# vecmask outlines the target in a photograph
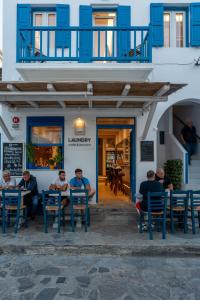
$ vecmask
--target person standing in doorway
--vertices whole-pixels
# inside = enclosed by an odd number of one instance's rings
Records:
[[[191,162],[191,157],[196,153],[197,145],[197,140],[196,129],[193,125],[192,121],[188,121],[184,127],[181,132],[181,139],[186,150],[187,150],[189,158],[189,165]]]

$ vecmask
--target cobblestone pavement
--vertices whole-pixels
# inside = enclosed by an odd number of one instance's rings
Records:
[[[53,300],[64,299],[113,300],[150,299],[196,300],[200,299],[200,262],[199,258],[179,258],[139,257],[99,256],[36,256],[30,256],[20,255],[18,256],[0,256],[0,299],[5,300]]]

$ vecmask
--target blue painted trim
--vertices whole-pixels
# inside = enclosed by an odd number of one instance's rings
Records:
[[[135,202],[136,184],[136,138],[135,131],[136,125],[135,127],[136,121],[135,117],[134,120],[134,124],[132,125],[126,125],[128,124],[120,125],[115,125],[117,124],[111,125],[96,125],[96,201],[98,204],[98,129],[132,129],[132,145],[130,145],[132,151],[132,155],[133,159],[131,163],[130,161],[130,169],[132,166],[132,178],[130,178],[131,183],[132,201],[133,202]],[[98,117],[95,119],[99,119],[104,117]],[[131,169],[130,171],[130,176],[131,174]],[[117,118],[121,118],[123,117],[119,117]]]
[[[49,7],[45,6],[41,6],[43,7],[33,7],[31,8],[32,12],[32,13],[37,12],[50,12],[48,11],[52,12],[56,12],[56,6],[51,7],[47,6]]]
[[[164,11],[184,11],[186,15],[185,17],[187,18],[185,18],[186,24],[185,23],[186,40],[185,38],[186,42],[186,47],[189,47],[189,6],[185,7],[173,6],[164,6]]]
[[[82,62],[83,58],[83,55],[80,50],[79,43],[77,41],[75,55],[71,56],[72,46],[70,41],[69,46],[69,55],[65,55],[63,51],[61,56],[57,57],[57,49],[55,46],[55,52],[54,56],[49,56],[48,50],[43,56],[42,49],[42,45],[39,51],[39,55],[35,55],[34,39],[32,42],[32,49],[27,48],[26,40],[25,38],[27,34],[36,32],[35,31],[45,32],[49,35],[50,32],[59,32],[65,34],[73,32],[77,33],[76,34],[76,40],[78,35],[85,34],[85,35],[90,34],[90,31],[98,33],[102,31],[107,32],[112,31],[117,34],[121,33],[126,34],[130,34],[134,39],[134,46],[127,47],[127,51],[123,51],[124,55],[122,56],[114,50],[112,56],[100,56],[99,54],[95,56],[91,54],[89,57],[90,62],[93,61],[107,61],[128,62],[134,61],[143,62],[152,62],[152,43],[151,38],[152,36],[151,31],[149,26],[144,26],[108,27],[101,27],[95,26],[91,28],[79,27],[72,26],[68,27],[64,27],[54,26],[50,27],[46,26],[35,26],[23,27],[21,25],[18,31],[18,38],[17,51],[20,55],[18,53],[17,62],[60,61],[77,61]],[[142,40],[139,45],[137,40],[136,42],[136,34],[141,36]],[[129,54],[129,50],[134,49],[134,53],[131,57]],[[139,46],[138,50],[135,46]],[[32,34],[33,38],[34,34]]]
[[[62,143],[60,144],[33,144],[33,146],[47,146],[45,147],[56,146],[61,147],[63,157],[62,168],[63,170],[64,168],[64,152],[65,154],[64,147],[64,129],[65,131],[64,124],[64,117],[60,116],[57,117],[53,116],[46,116],[42,117],[27,117],[27,123],[26,140],[27,144],[29,144],[31,140],[31,128],[34,126],[39,126],[37,127],[44,126],[58,126],[62,127]],[[30,168],[30,164],[27,157],[26,158],[26,168],[28,169]],[[34,167],[34,170],[48,169],[50,168],[43,167],[45,168],[39,167]]]
[[[185,153],[185,184],[188,184],[189,178],[188,165],[189,167],[189,158],[188,153]]]

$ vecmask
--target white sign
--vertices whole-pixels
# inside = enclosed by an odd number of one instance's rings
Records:
[[[92,146],[92,138],[84,137],[69,137],[68,140],[68,146],[77,147],[85,147]]]
[[[20,127],[20,117],[19,117],[15,115],[12,117],[12,128],[15,129],[19,129]]]

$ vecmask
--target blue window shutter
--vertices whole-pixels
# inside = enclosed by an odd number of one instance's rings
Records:
[[[193,46],[199,47],[200,45],[200,3],[192,3],[190,6],[190,45]]]
[[[18,4],[17,7],[17,25],[18,29],[27,28],[29,28],[32,24],[31,6],[32,5],[26,4]],[[25,31],[21,31],[20,33],[24,41],[24,44],[27,46],[25,47],[31,46],[31,32]]]
[[[91,61],[92,55],[93,46],[92,45],[92,31],[80,31],[79,52],[80,58],[80,62],[85,62],[83,63],[89,62]],[[80,28],[83,29],[88,29],[92,28],[92,8],[91,6],[87,6],[81,5],[80,7],[79,16]]]
[[[164,43],[164,5],[161,3],[155,3],[150,5],[150,23],[152,31],[152,46],[157,47],[163,47]]]
[[[70,10],[69,5],[59,4],[57,5],[56,6],[56,13],[57,23],[57,27],[61,28],[65,28],[70,26]],[[70,32],[58,31],[56,33],[56,47],[59,48],[70,48],[71,34]]]
[[[117,49],[118,57],[126,57],[128,54],[130,50],[130,31],[120,31],[122,32],[118,32],[117,39]],[[117,24],[118,28],[126,28],[131,26],[131,11],[130,6],[119,6],[117,10]]]

